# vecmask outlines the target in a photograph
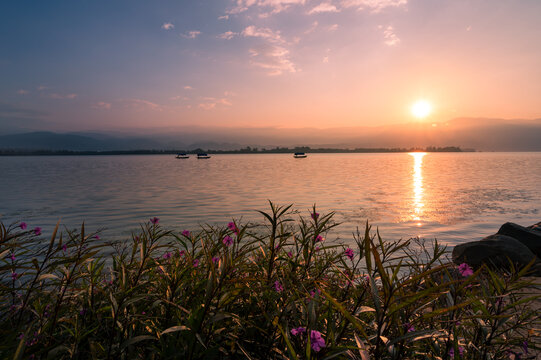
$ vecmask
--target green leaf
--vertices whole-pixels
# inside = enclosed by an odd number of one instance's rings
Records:
[[[136,336],[127,340],[122,343],[121,347],[121,351],[125,349],[127,347],[133,345],[142,341],[149,340],[157,340],[156,337],[149,335],[139,335],[141,336]]]
[[[174,332],[182,331],[186,330],[190,330],[191,329],[187,327],[182,325],[178,325],[180,326],[174,326],[167,329],[160,333],[160,335],[162,335]]]

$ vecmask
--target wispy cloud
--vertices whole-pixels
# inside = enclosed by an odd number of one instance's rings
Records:
[[[257,48],[250,49],[251,61],[252,65],[266,70],[269,76],[275,76],[283,74],[284,72],[295,73],[297,70],[294,64],[289,57],[289,50],[282,46],[271,44],[267,44]]]
[[[189,39],[195,39],[199,34],[200,36],[201,32],[197,30],[188,31],[188,32],[184,34],[181,34],[182,37]]]
[[[192,90],[193,88],[193,87],[189,85],[185,85],[184,88],[186,90]]]
[[[39,85],[41,86],[37,86],[36,89],[39,91],[43,91],[49,89],[50,89],[50,87],[43,85]]]
[[[265,9],[262,17],[266,17],[271,14],[275,14],[283,11],[294,5],[304,5],[306,2],[306,0],[237,0],[235,6],[231,9],[227,11],[227,14],[238,14],[246,11],[250,8],[254,8]]]
[[[174,24],[170,23],[171,22],[167,22],[162,24],[161,28],[166,30],[170,30],[174,29]]]
[[[246,27],[242,32],[243,37],[257,37],[262,38],[268,40],[272,42],[283,42],[279,31],[274,31],[268,28],[258,28],[253,25]]]
[[[48,97],[54,99],[75,99],[77,96],[77,94],[73,93],[63,94],[55,93],[51,93],[53,94],[49,94]]]
[[[328,31],[332,32],[337,30],[339,26],[338,24],[331,24],[333,25],[329,25],[327,28]]]
[[[342,6],[347,7],[354,7],[360,10],[365,10],[365,9],[369,10],[373,12],[379,12],[386,8],[393,7],[398,7],[403,6],[408,4],[408,0],[342,0]]]
[[[383,31],[384,41],[385,45],[390,46],[395,46],[399,44],[400,40],[396,34],[395,35],[394,28],[391,26],[384,27],[381,25],[377,27],[384,30]]]
[[[163,108],[158,104],[142,99],[130,98],[132,99],[121,99],[120,101],[125,103],[125,106],[129,108],[134,109],[138,111],[146,110],[163,111]]]
[[[219,16],[218,19],[219,20],[227,20],[229,19],[229,15],[221,15],[223,16]]]
[[[29,93],[29,91],[24,89],[21,89],[17,91],[17,94],[21,95],[25,95]]]
[[[107,110],[111,109],[112,105],[111,103],[101,101],[92,105],[92,107],[96,109]]]
[[[223,39],[229,40],[238,35],[238,33],[230,31],[227,31],[223,33],[218,35],[217,37]]]
[[[210,110],[215,108],[219,105],[228,106],[228,107],[233,105],[232,104],[228,99],[224,98],[223,98],[206,97],[202,99],[205,101],[198,104],[198,108],[205,110]]]
[[[339,11],[336,7],[336,6],[330,3],[326,2],[327,3],[322,3],[316,6],[309,11],[308,14],[328,13],[331,12],[339,12]]]

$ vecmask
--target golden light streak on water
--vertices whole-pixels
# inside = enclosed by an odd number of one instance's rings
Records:
[[[408,154],[414,158],[413,171],[413,203],[412,220],[417,221],[417,226],[422,226],[421,220],[423,213],[424,204],[423,199],[423,192],[424,194],[423,184],[422,167],[423,157],[427,154],[423,152],[413,152]]]

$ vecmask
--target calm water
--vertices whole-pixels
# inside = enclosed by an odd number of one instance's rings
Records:
[[[194,229],[201,223],[226,224],[232,217],[258,221],[262,219],[254,210],[267,208],[267,198],[278,204],[294,203],[295,208],[306,215],[312,204],[317,204],[320,213],[335,211],[337,220],[343,223],[329,237],[348,241],[356,227],[362,227],[366,220],[379,227],[381,235],[388,240],[418,236],[437,239],[449,245],[480,238],[495,232],[506,220],[528,225],[541,221],[541,153],[430,153],[425,155],[400,153],[396,154],[310,154],[306,159],[295,159],[289,154],[243,155],[214,155],[210,160],[178,160],[171,156],[120,156],[0,157],[0,220],[7,224],[16,221],[25,221],[31,226],[41,226],[49,233],[58,219],[69,228],[78,227],[83,220],[90,229],[105,228],[102,237],[115,237],[137,229],[139,223],[157,215],[163,225],[180,229]]]

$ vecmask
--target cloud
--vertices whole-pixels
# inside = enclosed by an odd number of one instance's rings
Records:
[[[21,95],[25,95],[29,93],[29,91],[22,89],[21,89],[17,91],[17,94]]]
[[[229,15],[222,15],[224,16],[220,16],[219,15],[218,20],[227,20],[229,19]]]
[[[361,10],[367,9],[373,12],[379,12],[386,8],[393,7],[398,7],[403,6],[408,4],[408,0],[342,0],[342,5],[345,7],[355,7]]]
[[[77,94],[73,93],[66,94],[52,93],[53,94],[49,94],[48,97],[54,99],[75,99],[77,96]]]
[[[168,23],[163,23],[163,26],[162,24],[161,28],[166,30],[170,30],[174,29],[174,24],[167,22]]]
[[[395,46],[400,43],[400,39],[398,37],[394,32],[394,28],[390,25],[384,28],[382,25],[378,26],[379,29],[383,29],[383,34],[385,41],[384,40],[385,45],[390,46]]]
[[[243,37],[255,37],[262,38],[268,40],[272,42],[283,42],[279,31],[275,32],[268,28],[258,28],[253,25],[246,27],[242,32]]]
[[[92,105],[93,108],[98,109],[107,110],[111,109],[112,105],[111,103],[107,103],[107,102],[100,101]]]
[[[472,27],[471,25],[467,27],[466,30],[466,31],[470,32],[468,31],[471,31]]]
[[[225,12],[228,14],[238,14],[246,11],[250,8],[264,9],[265,12],[260,15],[260,17],[268,17],[269,15],[278,13],[283,11],[294,5],[304,5],[306,2],[306,0],[236,0],[236,6]]]
[[[41,86],[37,86],[36,89],[39,91],[43,91],[49,89],[49,87],[48,86],[40,85]]]
[[[339,12],[339,11],[334,4],[333,6],[331,3],[322,3],[311,9],[308,13],[309,14],[327,13],[332,12]]]
[[[190,31],[185,34],[181,34],[182,37],[189,39],[195,39],[199,34],[200,36],[201,32],[197,30],[193,30],[191,31]]]
[[[203,99],[206,101],[198,104],[198,108],[206,110],[210,110],[216,108],[217,105],[230,106],[232,106],[232,103],[228,100],[225,98],[221,98],[207,97]]]
[[[126,107],[137,110],[138,111],[146,110],[148,109],[156,111],[163,111],[163,108],[159,105],[155,103],[142,99],[130,98],[132,99],[121,99],[120,101],[124,102],[126,106]]]
[[[329,31],[332,32],[337,30],[338,28],[338,24],[333,24],[327,27],[328,32]]]
[[[217,37],[223,39],[229,40],[238,35],[238,33],[230,31],[228,31],[218,35]]]
[[[193,87],[189,85],[185,85],[184,88],[186,90],[192,90],[193,88]]]
[[[251,63],[252,65],[266,70],[269,76],[275,76],[283,74],[284,72],[295,73],[297,70],[293,62],[289,58],[289,51],[282,46],[271,44],[266,44],[258,48],[254,48],[250,49]]]

